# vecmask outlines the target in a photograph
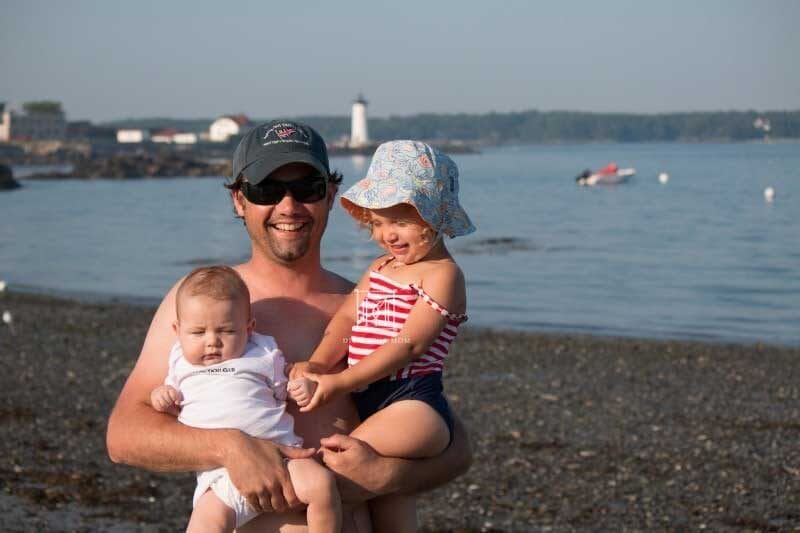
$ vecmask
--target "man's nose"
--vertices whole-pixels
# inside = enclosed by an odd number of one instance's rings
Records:
[[[301,211],[301,202],[298,202],[293,196],[290,191],[287,190],[284,195],[282,199],[276,204],[275,208],[279,213],[284,214],[292,214]]]

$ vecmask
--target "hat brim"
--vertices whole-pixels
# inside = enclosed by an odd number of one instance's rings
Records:
[[[367,214],[369,210],[390,208],[402,204],[408,204],[415,208],[420,215],[421,218],[433,228],[435,228],[435,224],[422,215],[419,208],[411,198],[400,202],[395,199],[382,202],[376,201],[368,205],[360,205],[348,197],[349,190],[340,199],[340,204],[350,216],[360,223],[364,224],[368,223],[368,218]],[[438,230],[452,238],[469,234],[477,230],[460,204],[456,203],[453,207],[453,211],[459,214],[460,223],[454,223]]]
[[[297,163],[305,164],[312,167],[323,175],[329,177],[329,172],[323,163],[310,154],[300,153],[288,153],[283,157],[275,157],[263,158],[256,160],[242,170],[242,174],[252,185],[257,185],[265,179],[277,169],[288,164]]]

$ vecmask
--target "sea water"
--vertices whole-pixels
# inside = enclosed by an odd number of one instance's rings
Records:
[[[461,200],[479,231],[447,242],[467,277],[470,324],[533,331],[563,331],[609,335],[800,345],[800,143],[743,144],[591,144],[490,147],[477,154],[453,156],[461,170]],[[235,219],[221,178],[180,178],[176,179],[22,181],[24,188],[0,194],[0,276],[14,288],[93,298],[111,296],[155,302],[185,272],[200,264],[241,262],[247,258],[250,244],[241,222]],[[380,251],[336,204],[323,245],[323,265],[354,280]],[[573,178],[584,168],[598,168],[613,160],[621,167],[636,167],[637,175],[627,184],[614,186],[578,187]],[[344,173],[346,188],[366,173],[368,157],[332,158],[331,165]],[[770,185],[777,191],[774,202],[766,202],[762,192]],[[657,180],[661,171],[670,174],[666,185]]]

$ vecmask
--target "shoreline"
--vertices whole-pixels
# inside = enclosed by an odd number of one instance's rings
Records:
[[[800,365],[800,348],[595,337],[583,335],[504,332],[466,327],[455,343],[446,368],[445,387],[452,406],[469,429],[475,457],[471,471],[450,484],[425,495],[418,506],[422,531],[596,530],[601,529],[740,529],[785,530],[800,526]],[[177,530],[186,527],[194,484],[193,474],[156,474],[110,463],[104,448],[107,415],[138,354],[154,308],[116,303],[83,303],[48,296],[0,292],[0,309],[13,312],[14,333],[0,323],[0,353],[5,371],[0,374],[0,417],[4,434],[0,447],[7,461],[0,468],[4,498],[0,498],[0,526],[7,531],[120,528],[135,531]]]
[[[484,331],[492,334],[505,335],[525,334],[545,337],[552,336],[568,336],[611,341],[618,340],[649,342],[681,342],[705,344],[713,346],[724,346],[731,345],[744,348],[751,347],[773,347],[779,349],[799,349],[800,344],[766,342],[759,339],[738,340],[710,334],[704,336],[684,334],[658,336],[636,335],[618,335],[596,331],[557,329],[546,330],[540,329],[528,329],[522,326],[516,327],[501,327],[471,322],[467,325],[473,331]],[[47,299],[62,300],[79,305],[120,305],[155,310],[162,299],[154,297],[136,296],[120,293],[107,293],[44,288],[25,285],[13,285],[6,288],[7,293],[22,296],[34,296]]]

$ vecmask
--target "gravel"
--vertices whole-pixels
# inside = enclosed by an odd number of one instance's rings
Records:
[[[466,328],[454,346],[444,384],[453,406],[469,428],[475,460],[469,473],[420,499],[420,521],[424,531],[540,531],[629,530],[800,531],[800,348],[499,332]],[[193,474],[156,474],[112,464],[106,455],[104,437],[108,413],[137,356],[154,309],[117,303],[89,304],[41,296],[1,293],[0,312],[8,310],[14,318],[10,326],[0,322],[0,433],[0,531],[174,531],[186,528],[194,482]]]

